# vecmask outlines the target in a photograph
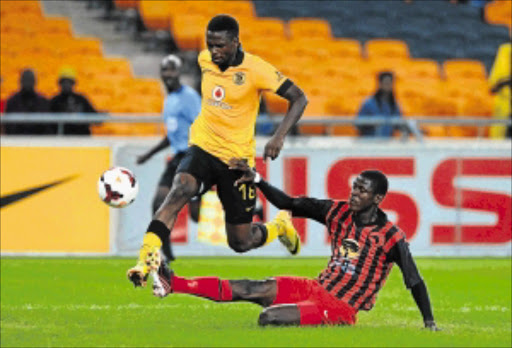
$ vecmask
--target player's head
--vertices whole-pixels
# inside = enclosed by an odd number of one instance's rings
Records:
[[[378,74],[378,89],[386,93],[392,93],[393,89],[394,76],[393,72],[389,71],[383,71]]]
[[[169,92],[178,89],[180,86],[180,77],[182,65],[182,60],[178,56],[170,54],[162,59],[160,66],[160,72],[161,78]]]
[[[216,65],[223,66],[228,65],[234,58],[239,47],[239,26],[237,21],[233,17],[226,15],[217,15],[210,20],[207,27],[206,40],[207,46],[212,56],[212,60]]]
[[[75,86],[76,77],[76,73],[73,68],[65,67],[60,70],[59,74],[59,78],[58,82],[61,89],[61,93],[66,94],[70,94],[73,90],[74,84]]]
[[[23,70],[20,76],[20,84],[21,90],[26,91],[34,91],[36,80],[33,70],[29,69],[24,69],[26,70]]]
[[[382,172],[375,170],[368,170],[360,173],[358,177],[354,180],[349,202],[350,209],[354,211],[359,211],[364,210],[373,205],[379,205],[386,195],[388,188],[388,181],[386,176]]]

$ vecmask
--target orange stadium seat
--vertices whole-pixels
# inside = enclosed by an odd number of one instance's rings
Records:
[[[138,5],[139,0],[114,0],[114,3],[117,8],[120,9],[124,10],[129,9],[135,9],[137,8],[139,4]]]
[[[486,80],[486,72],[484,64],[482,62],[474,60],[454,59],[445,61],[443,65],[444,74],[447,79],[467,79]]]
[[[458,106],[458,117],[477,117],[488,118],[492,117],[493,111],[493,104],[491,96],[474,96],[460,102]],[[490,127],[485,126],[477,127],[479,126],[448,126],[447,131],[448,135],[456,137],[464,137],[487,136]]]
[[[288,108],[288,104],[289,104],[287,100],[271,92],[264,92],[263,95],[265,103],[269,112],[273,114],[285,114]]]
[[[329,22],[325,20],[316,18],[293,18],[288,22],[289,34],[292,39],[301,39],[305,38],[314,39],[332,39],[331,27]]]
[[[130,77],[133,75],[131,65],[128,59],[120,57],[118,58],[113,57],[103,58],[101,65],[102,69],[104,69],[107,73],[121,76]]]
[[[304,112],[303,119],[312,119],[326,116],[326,111],[327,97],[310,97],[308,104]],[[301,134],[314,135],[322,135],[326,134],[327,128],[323,125],[303,125],[298,127]]]
[[[130,92],[133,96],[148,95],[160,96],[163,95],[162,85],[158,79],[150,78],[133,78],[126,87]]]
[[[286,38],[284,23],[281,19],[268,17],[270,18],[256,19],[245,23],[241,23],[241,38],[252,36],[251,37],[270,39],[280,39],[285,40]]]
[[[227,14],[233,16],[238,19],[240,17],[255,17],[256,15],[255,9],[252,1],[219,1],[220,5],[217,12]]]
[[[4,35],[8,34],[15,33],[26,35],[30,35],[39,32],[39,28],[43,25],[44,20],[41,16],[28,13],[23,17],[23,22],[16,16],[10,16],[0,21],[0,31],[2,35],[2,41]]]
[[[502,0],[498,1],[496,0],[486,5],[484,11],[484,16],[486,21],[491,24],[499,25],[503,25],[507,26],[512,29],[512,3],[509,1],[504,1]]]
[[[360,42],[356,40],[346,39],[337,39],[326,43],[326,47],[329,51],[332,58],[338,57],[345,58],[349,58],[362,59],[362,50]]]
[[[64,57],[68,55],[98,56],[102,56],[103,53],[102,48],[102,43],[100,40],[92,38],[81,38],[65,42],[62,42],[59,48],[60,54]]]
[[[21,1],[17,0],[2,0],[0,7],[0,14],[2,17],[13,13],[24,14],[22,15],[31,14],[42,15],[42,13],[40,1],[36,0],[25,0]]]
[[[209,20],[209,17],[202,15],[183,15],[177,16],[172,20],[172,32],[176,43],[181,50],[200,50],[202,45],[201,42],[205,40],[205,29]]]
[[[168,1],[150,0],[138,1],[139,8],[139,12],[146,27],[151,30],[168,30],[170,22],[170,15],[173,6],[181,2]]]
[[[408,78],[422,78],[439,79],[440,77],[439,68],[439,64],[435,60],[425,59],[412,59],[406,66]]]
[[[316,60],[321,61],[327,61],[330,57],[330,53],[326,45],[327,40],[321,39],[314,39],[305,38],[301,39],[289,40],[289,47],[287,51],[288,55],[302,57],[310,57]]]
[[[69,19],[64,17],[47,17],[43,23],[41,29],[40,27],[40,32],[46,34],[44,35],[53,34],[72,35],[72,29],[71,24]]]
[[[366,50],[366,55],[368,59],[391,58],[406,58],[406,60],[410,56],[408,47],[406,43],[402,41],[398,40],[374,39],[367,42],[365,46]]]

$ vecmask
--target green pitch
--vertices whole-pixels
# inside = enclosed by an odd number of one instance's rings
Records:
[[[217,303],[185,295],[172,295],[164,299],[151,297],[150,289],[134,289],[125,277],[125,272],[133,263],[134,259],[118,258],[91,259],[75,258],[1,258],[1,346],[80,346],[129,346],[293,346],[444,346],[511,346],[511,259],[418,259],[419,268],[428,285],[437,323],[445,331],[433,332],[422,330],[422,321],[413,299],[403,285],[399,269],[395,267],[373,310],[360,313],[356,327],[283,328],[261,328],[256,325],[260,306],[244,303]],[[185,276],[217,275],[224,278],[262,278],[274,275],[316,276],[326,262],[326,258],[276,259],[246,258],[181,258],[174,266],[177,274]]]

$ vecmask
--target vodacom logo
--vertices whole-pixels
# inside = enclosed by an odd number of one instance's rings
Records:
[[[225,91],[223,87],[219,86],[215,86],[212,92],[212,96],[215,101],[220,101],[224,99],[225,95]]]

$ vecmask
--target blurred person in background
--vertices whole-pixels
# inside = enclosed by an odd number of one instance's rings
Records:
[[[502,119],[512,118],[511,101],[512,103],[511,90],[511,86],[512,82],[511,77],[511,43],[509,42],[501,45],[498,50],[496,56],[489,78],[490,92],[495,95],[494,97],[494,111],[493,118]],[[498,125],[494,125],[490,127],[490,137],[496,139],[502,139],[506,137],[511,137],[511,128],[509,127]]]
[[[199,114],[201,107],[201,96],[193,88],[181,84],[180,78],[182,65],[181,59],[175,55],[169,55],[163,59],[160,65],[160,75],[167,91],[167,96],[164,102],[163,113],[167,134],[161,141],[147,152],[137,157],[137,164],[143,164],[159,151],[171,146],[175,155],[167,163],[166,168],[160,180],[152,205],[152,213],[154,214],[163,202],[170,190],[179,164],[184,156],[188,147],[189,129],[191,125]],[[189,210],[191,218],[196,222],[199,220],[200,197],[196,196],[189,202]],[[167,240],[161,245],[165,256],[170,260],[174,260],[170,244]]]
[[[400,108],[395,98],[393,89],[394,81],[394,76],[392,72],[386,71],[378,73],[378,87],[376,93],[364,101],[358,113],[358,117],[362,119],[374,116],[378,117],[399,118],[402,116]],[[372,126],[367,125],[359,126],[358,125],[359,135],[364,136],[391,137],[396,126],[385,124],[384,125]]]
[[[24,69],[20,75],[20,90],[12,96],[8,98],[5,109],[5,113],[44,113],[49,111],[49,103],[47,99],[35,91],[36,79],[34,71],[30,69]],[[54,126],[50,124],[34,124],[30,123],[16,124],[13,123],[5,125],[5,134],[33,134],[38,135],[51,134],[55,134]]]
[[[58,83],[60,87],[60,93],[53,97],[50,102],[50,111],[54,113],[96,113],[96,111],[87,98],[83,95],[74,92],[74,87],[76,83],[76,74],[74,70],[70,68],[62,68],[59,73],[59,78]],[[90,135],[89,124],[64,124],[64,134],[69,135]],[[55,124],[54,127],[58,127]]]

